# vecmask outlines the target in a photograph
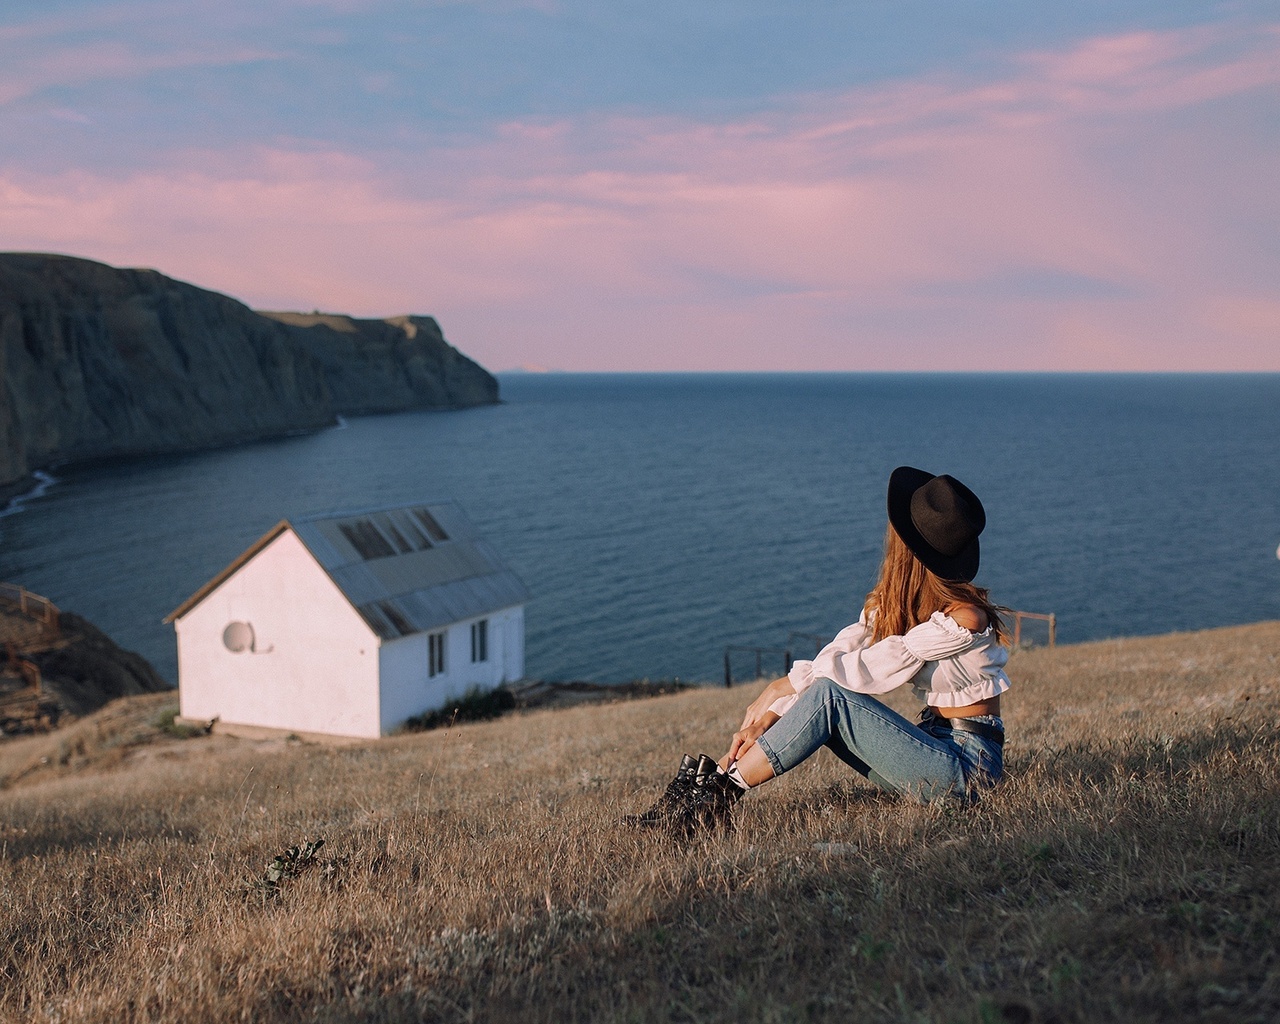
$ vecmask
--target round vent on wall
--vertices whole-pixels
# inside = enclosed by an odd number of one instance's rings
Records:
[[[234,620],[225,627],[222,637],[224,646],[233,653],[250,652],[254,651],[254,632],[252,626],[248,623]]]

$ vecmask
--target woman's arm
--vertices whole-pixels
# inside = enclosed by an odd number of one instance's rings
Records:
[[[799,659],[792,664],[788,676],[791,694],[799,694],[809,687],[815,678],[826,675],[825,667],[840,657],[857,651],[865,647],[870,638],[870,625],[865,607],[857,622],[846,627],[811,660]]]
[[[757,721],[769,710],[772,705],[781,699],[796,693],[788,676],[784,676],[772,681],[748,708],[743,719],[742,728],[746,729]],[[775,719],[781,716],[775,715]]]
[[[972,633],[981,633],[987,628],[989,621],[987,614],[978,606],[967,604],[957,604],[946,609],[946,614],[950,616],[952,620]]]
[[[766,710],[761,716],[749,725],[745,724],[742,729],[735,733],[732,739],[729,750],[722,767],[730,766],[752,747],[763,733],[767,731],[780,717],[776,712]]]
[[[734,735],[724,764],[731,764],[743,753],[752,746],[759,737],[781,717],[780,713],[771,709],[772,705],[789,696],[794,696],[794,690],[788,677],[784,676],[772,681],[752,703],[747,709],[740,728]]]
[[[860,646],[845,653],[824,649],[813,662],[796,662],[790,678],[796,692],[802,692],[816,678],[829,678],[846,689],[873,695],[887,693],[910,681],[925,663],[953,657],[967,650],[974,642],[974,633],[943,612],[935,612],[931,617],[900,636],[890,636],[868,646]]]
[[[829,678],[845,688],[869,694],[886,693],[909,681],[925,662],[957,654],[969,646],[983,616],[981,610],[969,605],[956,605],[946,613],[938,613],[903,636],[892,636],[868,646],[869,630],[865,612],[857,624],[847,627],[811,661],[796,661],[789,675],[773,680],[747,708],[740,729],[734,736],[729,753],[730,762],[743,753],[791,706],[784,699],[802,692],[818,677]]]

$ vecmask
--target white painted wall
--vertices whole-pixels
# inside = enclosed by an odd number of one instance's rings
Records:
[[[220,718],[224,722],[357,737],[377,737],[381,730],[378,694],[379,640],[291,530],[286,530],[176,622],[181,715],[196,719]],[[251,623],[256,639],[256,652],[231,653],[223,644],[223,630],[232,620]]]
[[[480,617],[489,620],[487,661],[476,663],[471,662],[471,625],[480,619],[469,619],[437,631],[446,633],[445,671],[433,677],[429,676],[429,633],[422,633],[384,642],[380,652],[381,704],[381,727],[384,734],[392,731],[410,717],[442,708],[474,687],[483,691],[523,678],[523,608],[515,607]]]
[[[524,678],[524,663],[525,629],[523,605],[501,611],[492,617],[492,621],[501,623],[502,646],[496,649],[501,652],[504,681],[513,682]],[[491,652],[496,648],[491,647]]]

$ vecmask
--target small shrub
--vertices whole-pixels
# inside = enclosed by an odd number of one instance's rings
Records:
[[[415,732],[450,726],[456,722],[492,720],[500,717],[517,706],[516,698],[510,689],[503,687],[487,691],[472,686],[462,697],[440,709],[412,717],[403,724],[404,731]]]
[[[296,877],[308,868],[317,863],[316,855],[325,844],[323,837],[288,848],[274,857],[261,878],[257,879],[245,887],[245,892],[261,894],[264,898],[278,896],[282,882]]]
[[[180,723],[176,721],[179,709],[175,707],[169,707],[153,718],[150,724],[164,734],[181,739],[185,739],[208,733],[209,729],[185,723]]]

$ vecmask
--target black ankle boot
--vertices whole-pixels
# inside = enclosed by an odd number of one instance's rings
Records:
[[[643,828],[660,826],[666,823],[682,804],[688,791],[693,785],[700,761],[685,753],[682,759],[677,773],[651,808],[642,813],[625,816],[621,821],[626,825]]]
[[[692,785],[677,812],[670,819],[669,828],[674,837],[686,839],[701,833],[732,827],[732,809],[744,792],[712,758],[702,754]]]

